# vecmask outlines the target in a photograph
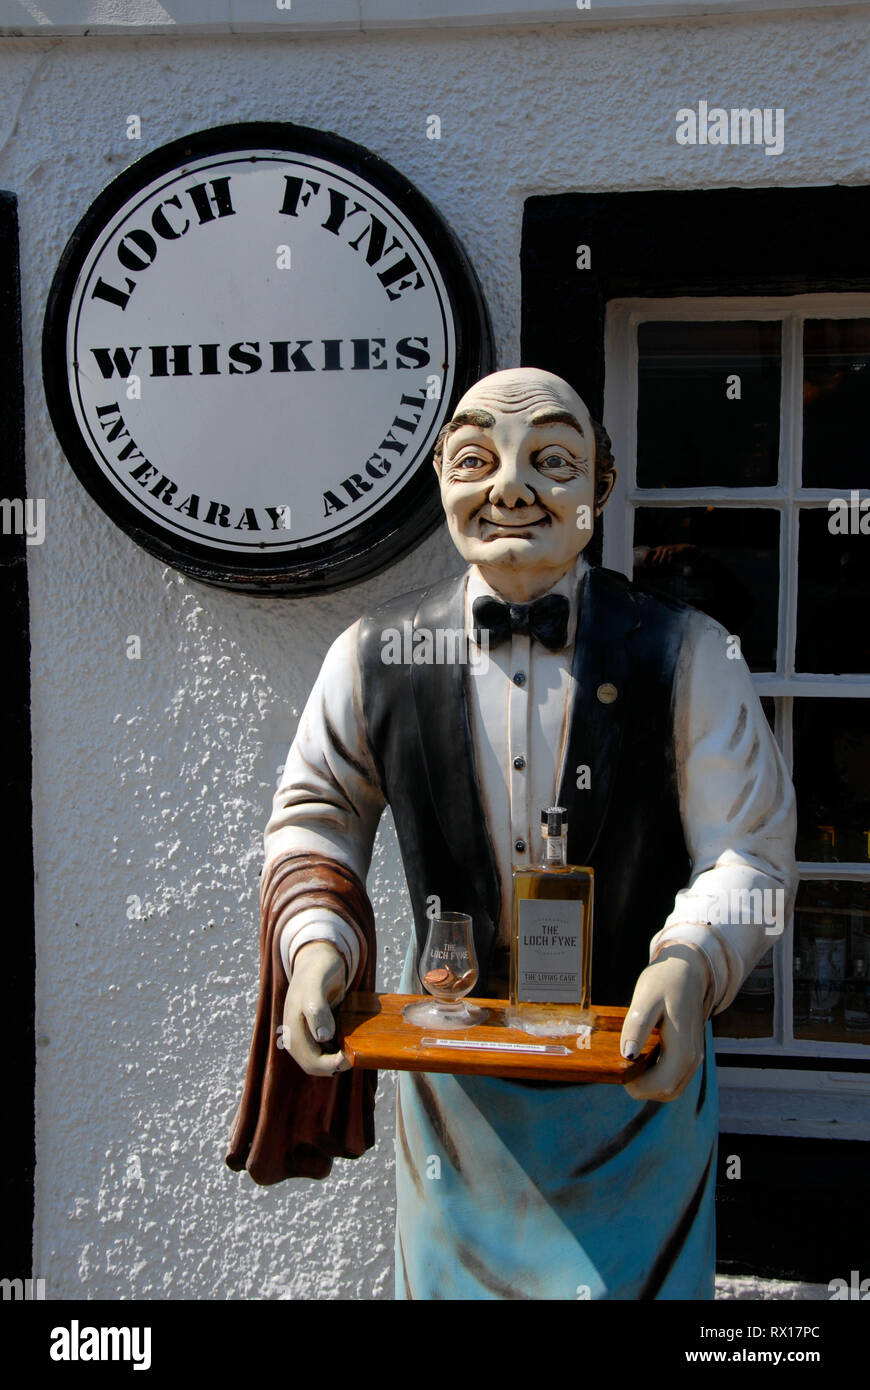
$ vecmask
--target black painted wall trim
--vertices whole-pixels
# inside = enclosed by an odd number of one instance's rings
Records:
[[[866,231],[870,221],[870,187],[826,187],[703,190],[600,194],[578,193],[532,197],[525,203],[521,253],[522,289],[522,363],[554,371],[574,384],[594,414],[601,414],[604,383],[604,321],[607,302],[613,298],[694,295],[792,294],[829,291],[870,291],[870,267]],[[590,246],[591,268],[577,270],[577,245]]]
[[[2,763],[5,932],[2,974],[4,989],[4,1030],[9,1046],[4,1072],[4,1155],[0,1171],[0,1209],[3,1213],[1,1278],[32,1278],[32,1241],[34,1204],[35,962],[32,836],[29,611],[25,536],[0,533],[0,650],[3,654],[3,679],[0,683],[0,705],[4,750]],[[0,420],[0,496],[10,499],[26,497],[17,200],[11,193],[0,191]]]

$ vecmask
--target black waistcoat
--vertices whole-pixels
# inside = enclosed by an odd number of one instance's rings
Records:
[[[689,882],[690,866],[681,826],[674,757],[673,694],[678,657],[693,609],[638,593],[622,575],[591,566],[580,583],[578,627],[572,663],[576,686],[559,802],[568,809],[568,860],[595,870],[592,1004],[628,1004],[638,974],[648,962],[649,943],[672,909],[675,894]],[[427,898],[437,894],[443,908],[471,913],[481,970],[478,993],[484,994],[492,966],[500,907],[500,887],[475,770],[467,699],[468,666],[459,660],[440,664],[384,664],[384,632],[411,623],[415,629],[464,631],[465,575],[390,601],[361,623],[359,652],[364,709],[370,745],[394,817],[421,949],[428,929]],[[591,772],[589,789],[577,789],[577,769],[586,764]],[[616,686],[617,700],[605,704],[597,694],[602,685]]]

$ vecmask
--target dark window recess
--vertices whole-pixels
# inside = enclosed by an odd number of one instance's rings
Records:
[[[860,1213],[867,1174],[867,1145],[857,1141],[721,1134],[719,1141],[716,1214],[717,1230],[717,1269],[719,1273],[802,1280],[826,1285],[836,1278],[850,1279],[850,1271],[859,1264],[867,1249],[866,1218]],[[740,1177],[727,1178],[729,1157],[740,1158]]]
[[[866,862],[870,859],[870,701],[859,699],[799,699],[794,700],[794,779],[798,816],[797,857],[805,861]]]
[[[639,507],[635,512],[633,581],[645,591],[679,599],[710,615],[730,633],[740,637],[742,654],[753,671],[773,671],[776,665],[777,619],[779,580],[779,514],[771,509],[696,506],[690,507]]]
[[[781,324],[761,321],[697,322],[683,321],[644,322],[638,325],[638,358],[637,485],[642,488],[775,486],[778,472],[781,359]]]
[[[856,319],[811,319],[804,324],[803,439],[803,484],[808,487],[841,488],[866,488],[870,482],[865,439],[870,402],[870,318]]]
[[[799,513],[797,638],[795,665],[798,672],[826,674],[862,674],[870,671],[870,535],[834,532],[831,527],[837,525],[837,514],[825,508],[802,508]],[[870,465],[864,462],[864,472],[870,482]]]

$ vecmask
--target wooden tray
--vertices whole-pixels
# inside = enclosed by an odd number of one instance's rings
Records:
[[[633,1063],[620,1056],[619,1041],[626,1008],[593,1006],[598,1020],[588,1047],[578,1048],[575,1037],[538,1038],[505,1025],[506,1000],[476,999],[469,1001],[491,1010],[487,1022],[468,1029],[442,1030],[416,1027],[401,1018],[404,1005],[430,996],[355,993],[347,996],[338,1015],[339,1036],[343,1052],[355,1068],[493,1075],[517,1079],[574,1082],[623,1083],[641,1075],[658,1056],[660,1037],[656,1030]],[[559,1044],[569,1048],[568,1055],[538,1055],[516,1052],[461,1050],[455,1047],[421,1046],[422,1037],[441,1036],[453,1042],[463,1040],[533,1044]]]

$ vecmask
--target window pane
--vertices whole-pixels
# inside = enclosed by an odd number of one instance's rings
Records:
[[[804,323],[804,370],[803,481],[805,486],[846,488],[866,486],[868,473],[865,438],[867,417],[870,410],[870,318],[857,319],[810,319]]]
[[[795,1036],[835,1042],[870,1042],[870,988],[867,977],[870,970],[870,883],[806,881],[800,885],[795,912],[793,1007]]]
[[[778,477],[781,325],[775,322],[670,322],[645,322],[638,325],[638,413],[637,484],[642,487],[775,485]]]
[[[644,590],[683,600],[718,620],[728,632],[740,636],[743,655],[753,671],[768,671],[776,669],[779,516],[774,510],[714,507],[684,508],[637,508],[635,515],[634,581]]]
[[[748,976],[730,1007],[713,1019],[713,1029],[715,1037],[744,1038],[769,1038],[773,1036],[774,984],[774,948],[772,947]]]
[[[795,665],[798,671],[829,674],[870,673],[870,535],[842,534],[836,528],[843,524],[835,511],[802,508],[799,514],[798,603]]]
[[[870,862],[870,700],[856,699],[795,699],[793,718],[794,742],[794,782],[797,799],[798,823],[797,851],[799,860]]]

